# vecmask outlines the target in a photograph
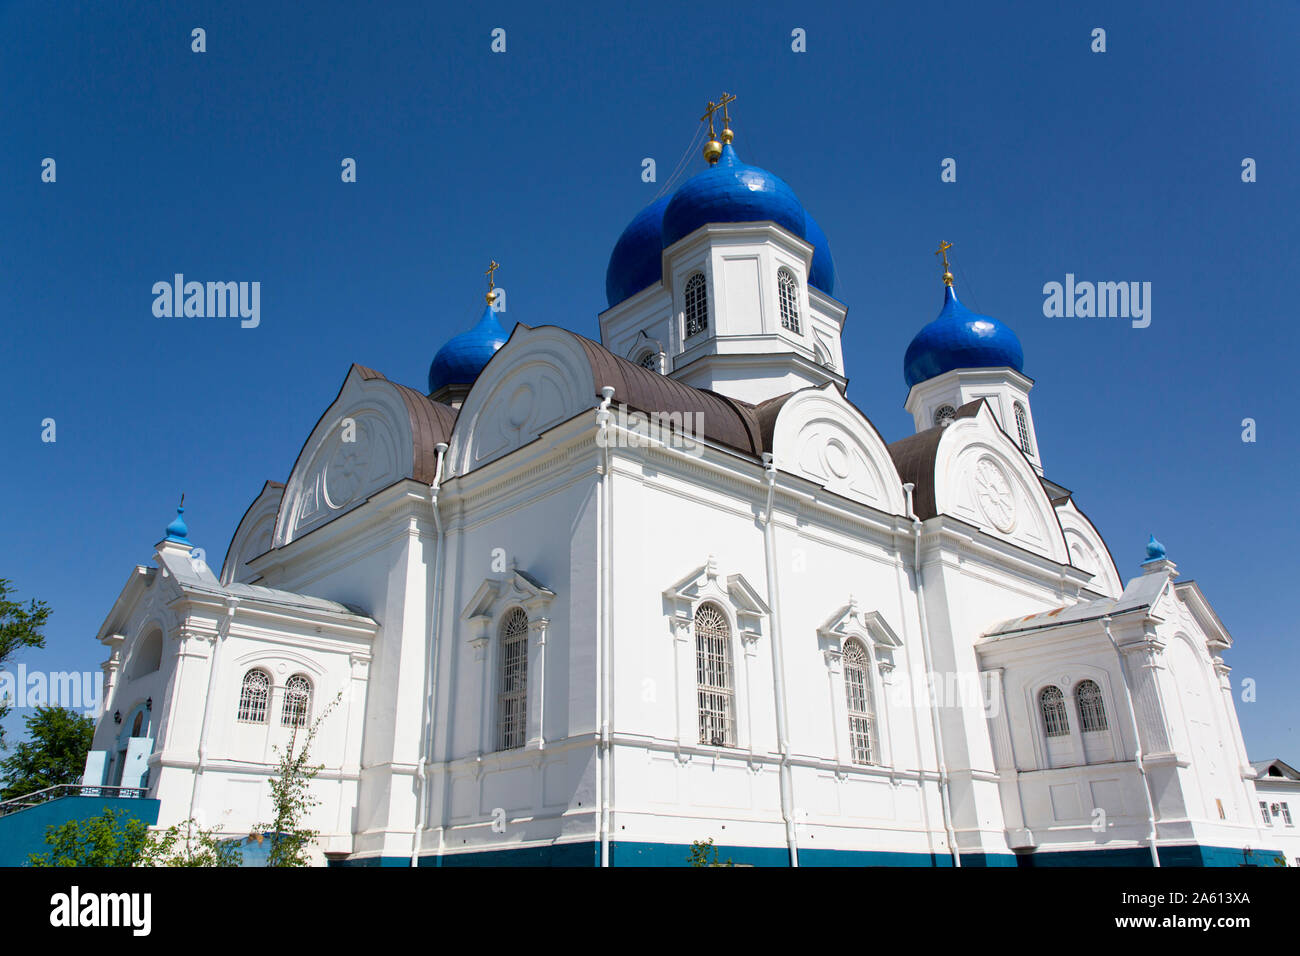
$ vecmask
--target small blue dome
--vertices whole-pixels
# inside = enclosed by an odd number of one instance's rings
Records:
[[[1023,351],[1016,334],[999,320],[972,312],[959,301],[952,286],[946,286],[944,305],[938,317],[922,329],[911,342],[905,354],[904,365],[905,378],[909,387],[954,369],[1010,367],[1019,372],[1023,372]]]
[[[835,276],[835,268],[827,237],[813,217],[805,211],[805,240],[815,247],[808,279],[810,285],[830,295],[834,296]]]
[[[676,191],[663,215],[663,248],[667,248],[705,224],[772,221],[799,237],[805,239],[805,213],[793,191],[782,179],[767,171],[741,162],[729,143],[724,148],[717,164],[691,178]]]
[[[509,338],[497,319],[489,302],[478,322],[470,329],[452,338],[439,349],[431,364],[428,381],[430,395],[447,385],[471,385],[495,353]]]
[[[188,537],[188,529],[186,524],[182,517],[184,510],[183,506],[177,508],[177,517],[166,527],[166,536],[165,540],[186,544],[190,544]]]
[[[612,307],[659,281],[662,276],[662,226],[664,213],[671,197],[665,196],[640,211],[625,229],[615,245],[610,257],[606,274],[606,292],[608,305]]]
[[[1155,561],[1163,559],[1167,556],[1165,546],[1156,540],[1153,535],[1149,535],[1149,540],[1146,546],[1146,561]]]

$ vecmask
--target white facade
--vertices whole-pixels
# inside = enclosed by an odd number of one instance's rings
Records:
[[[556,327],[517,327],[456,411],[354,365],[282,485],[267,483],[236,531],[219,580],[182,540],[160,544],[153,568],[136,568],[98,637],[108,650],[109,700],[95,736],[108,783],[118,779],[131,739],[147,741],[147,788],[162,801],[160,826],[194,817],[238,835],[269,819],[267,775],[294,730],[284,694],[296,676],[311,686],[310,720],[326,711],[314,749],[321,854],[355,863],[485,863],[683,864],[691,842],[711,838],[738,862],[960,865],[1148,860],[1153,827],[1165,863],[1220,863],[1271,846],[1220,655],[1232,642],[1199,590],[1158,560],[1125,586],[1102,538],[1063,487],[1044,481],[1032,417],[1026,449],[1011,417],[1033,383],[1013,370],[958,370],[916,386],[908,399],[919,433],[890,446],[844,394],[843,305],[806,284],[812,247],[771,223],[707,225],[664,252],[664,279],[601,316],[603,347]],[[687,336],[686,282],[705,276],[707,324]],[[270,686],[264,712],[243,698],[252,671]],[[932,428],[934,410],[946,402],[954,414]]]

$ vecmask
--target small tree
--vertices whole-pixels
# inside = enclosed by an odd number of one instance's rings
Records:
[[[71,710],[59,707],[41,707],[24,719],[29,739],[17,745],[10,756],[0,762],[0,772],[7,784],[0,791],[0,800],[5,800],[54,786],[76,783],[82,774],[94,734],[94,721]]]
[[[307,815],[320,801],[311,793],[311,783],[324,765],[310,763],[310,750],[320,725],[342,698],[341,691],[308,728],[300,747],[296,728],[286,750],[275,748],[279,756],[278,772],[269,779],[275,813],[271,823],[260,824],[250,838],[260,842],[264,839],[269,841],[267,867],[304,867],[310,865],[310,849],[319,835],[317,831],[304,825]]]
[[[46,854],[30,854],[28,864],[35,867],[133,867],[141,857],[149,841],[149,825],[120,809],[106,808],[99,816],[83,820],[71,820],[61,825],[52,825],[47,829],[45,841],[51,849]]]
[[[221,827],[205,830],[200,828],[194,819],[190,818],[163,831],[151,834],[137,865],[155,867],[239,867],[242,861],[242,850],[235,840],[222,840],[218,837]]]
[[[718,862],[718,851],[714,844],[713,838],[710,837],[707,841],[693,841],[688,857],[688,864],[693,867],[730,867],[734,866],[730,857],[724,862]]]
[[[44,646],[43,627],[51,612],[48,605],[33,598],[25,608],[21,603],[8,600],[11,589],[9,580],[0,578],[0,667],[4,666],[12,654],[23,648],[40,648]],[[9,701],[0,699],[0,722],[9,712]],[[0,725],[0,748],[4,747],[4,728]]]

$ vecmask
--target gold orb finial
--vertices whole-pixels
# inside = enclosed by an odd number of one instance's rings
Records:
[[[723,111],[723,124],[724,128],[721,133],[721,142],[725,145],[731,144],[734,139],[734,133],[730,126],[729,112],[727,108],[728,104],[736,100],[736,95],[729,94],[724,91],[718,105]]]
[[[722,144],[717,141],[714,125],[714,115],[719,106],[710,100],[707,105],[706,114],[700,118],[702,122],[707,120],[709,125],[709,137],[703,149],[704,158],[711,165],[716,164],[722,152]]]
[[[488,304],[492,304],[496,297],[494,281],[494,274],[496,270],[500,268],[500,264],[493,259],[485,273],[489,279],[489,289],[486,295],[486,300]]]
[[[953,276],[951,272],[946,253],[948,249],[952,247],[952,243],[945,241],[941,241],[940,248],[934,253],[942,256],[943,274],[943,281],[946,287],[951,287],[953,284]]]

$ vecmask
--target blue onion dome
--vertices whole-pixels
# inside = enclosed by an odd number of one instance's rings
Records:
[[[811,215],[805,211],[805,240],[813,246],[813,255],[808,280],[810,285],[830,295],[834,296],[835,278],[835,268],[827,237],[819,225]]]
[[[177,511],[177,515],[166,528],[166,536],[165,540],[186,544],[190,543],[188,539],[188,528],[183,518],[184,506],[178,506]]]
[[[1154,535],[1149,535],[1149,540],[1146,546],[1146,561],[1157,561],[1165,558],[1167,553],[1164,545],[1154,538]]]
[[[508,335],[498,321],[489,301],[477,323],[470,329],[452,338],[439,349],[431,364],[428,380],[430,395],[447,385],[471,385],[496,352],[508,340]]]
[[[959,301],[952,286],[946,284],[944,305],[938,317],[922,329],[911,342],[905,354],[904,375],[909,387],[955,369],[1008,367],[1023,372],[1023,349],[1015,333],[999,320],[972,312]]]
[[[663,214],[663,248],[667,248],[705,224],[772,221],[800,238],[805,238],[805,213],[793,191],[782,179],[763,169],[743,163],[730,143],[722,147],[718,163],[688,180],[676,191]]]
[[[662,275],[662,226],[664,213],[671,197],[665,196],[641,210],[626,228],[616,243],[610,257],[606,274],[606,292],[608,305],[612,307],[659,281]]]

